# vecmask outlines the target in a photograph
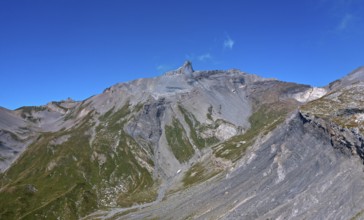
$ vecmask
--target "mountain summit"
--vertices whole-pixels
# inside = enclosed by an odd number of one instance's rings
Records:
[[[13,111],[0,108],[0,219],[224,219],[341,219],[362,218],[364,211],[364,175],[363,171],[364,148],[364,83],[361,69],[323,88],[318,88],[261,77],[236,70],[193,71],[191,62],[186,61],[182,67],[157,77],[113,85],[102,93],[79,102],[70,100],[50,103],[43,106],[23,107]]]
[[[184,75],[188,77],[192,77],[192,75],[194,71],[192,65],[192,63],[188,60],[184,62],[183,66],[179,67],[177,70],[173,70],[166,73],[166,75]]]
[[[182,67],[180,67],[177,71],[181,73],[182,74],[186,75],[191,76],[194,71],[192,67],[192,63],[189,61],[185,61],[185,62]]]

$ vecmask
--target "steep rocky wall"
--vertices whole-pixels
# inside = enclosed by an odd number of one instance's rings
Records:
[[[331,121],[316,117],[310,113],[306,113],[300,112],[299,114],[303,121],[312,125],[315,130],[321,130],[326,135],[330,138],[331,145],[336,149],[340,150],[343,154],[350,155],[358,155],[364,161],[364,139],[358,128],[351,128],[343,127]]]

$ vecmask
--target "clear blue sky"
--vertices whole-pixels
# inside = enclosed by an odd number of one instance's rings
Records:
[[[237,68],[243,71],[287,81],[323,86],[364,64],[364,1],[360,0],[235,0],[104,0],[0,0],[0,69],[1,83],[0,106],[12,109],[26,105],[41,105],[50,101],[71,98],[81,100],[102,92],[106,88],[116,83],[143,77],[154,77],[165,71],[176,68],[187,59],[191,60],[196,70]]]

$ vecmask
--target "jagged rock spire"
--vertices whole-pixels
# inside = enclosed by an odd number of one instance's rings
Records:
[[[192,65],[192,63],[191,62],[187,60],[187,61],[184,62],[183,66],[178,69],[178,70],[181,74],[190,75],[194,72]]]
[[[188,76],[192,76],[192,75],[194,71],[192,65],[192,63],[188,60],[186,60],[183,65],[183,66],[180,67],[176,70],[171,71],[166,73],[166,75],[177,75],[181,74],[182,76],[182,74]]]

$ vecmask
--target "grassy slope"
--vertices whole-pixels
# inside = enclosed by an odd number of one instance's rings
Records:
[[[79,173],[87,169],[87,164],[76,164],[75,158],[86,157],[87,148],[89,148],[88,143],[88,137],[85,133],[87,127],[91,125],[86,121],[70,132],[62,132],[59,134],[45,133],[33,144],[28,148],[18,160],[5,174],[1,179],[0,208],[0,214],[1,218],[12,219],[24,218],[37,219],[36,213],[39,215],[40,210],[47,207],[50,212],[57,211],[52,209],[59,205],[51,205],[55,202],[62,200],[62,198],[68,197],[70,192],[74,189],[78,188],[82,190],[90,192],[89,196],[95,197],[95,194],[90,191],[91,186],[83,180]],[[65,217],[74,218],[76,217],[66,215],[67,209],[71,212],[83,214],[81,210],[95,208],[96,204],[93,202],[80,203],[79,210],[75,211],[72,204],[65,199],[63,203],[64,212]],[[71,134],[71,137],[64,143],[58,146],[52,145],[50,140],[67,134]],[[52,169],[47,169],[52,160],[57,161],[57,166]],[[29,190],[29,186],[36,188],[33,192]]]
[[[191,167],[184,175],[182,180],[183,184],[184,187],[188,187],[196,184],[201,183],[213,177],[219,173],[222,169],[216,167],[210,160],[208,161],[204,161],[198,162]]]
[[[260,135],[264,135],[275,128],[284,121],[287,115],[292,109],[293,107],[284,103],[275,103],[273,104],[268,104],[260,106],[251,116],[249,119],[251,126],[244,134],[233,137],[229,140],[224,143],[214,147],[214,152],[216,156],[230,160],[234,162],[241,158],[247,148],[252,145],[259,136]]]
[[[183,116],[185,121],[189,127],[190,131],[190,136],[194,144],[200,149],[210,146],[211,146],[219,141],[216,137],[212,137],[204,139],[200,134],[204,129],[208,129],[209,128],[205,125],[200,123],[195,117],[195,116],[180,105],[179,104],[179,109]],[[212,113],[212,108],[210,108],[209,107],[207,115]],[[216,129],[218,125],[218,123],[216,123],[214,128]],[[212,119],[211,115],[210,114],[211,119]]]
[[[91,113],[76,127],[71,130],[54,133],[44,133],[35,143],[30,146],[13,166],[4,174],[0,178],[1,189],[0,194],[0,219],[53,219],[59,216],[65,219],[76,219],[87,214],[96,209],[108,206],[114,201],[120,206],[129,206],[136,202],[143,202],[155,199],[154,182],[150,173],[138,163],[136,157],[143,159],[153,167],[153,162],[149,160],[146,152],[141,149],[134,140],[123,131],[123,126],[129,113],[129,106],[128,105],[116,112],[109,111],[106,117],[100,117],[101,124],[97,127],[98,132],[92,146],[90,146],[90,129],[94,124],[91,119]],[[59,145],[52,144],[52,140],[65,135],[69,136],[68,140]]]
[[[139,160],[143,160],[153,168],[153,163],[148,156],[148,152],[142,148],[129,136],[123,130],[124,125],[132,116],[129,105],[126,105],[118,111],[111,110],[99,118],[100,122],[96,129],[96,136],[91,147],[90,142],[90,127],[95,126],[90,115],[80,124],[71,130],[44,134],[24,153],[15,165],[0,177],[0,219],[18,219],[22,217],[27,219],[52,218],[60,216],[66,219],[76,219],[100,208],[110,206],[116,201],[115,205],[128,206],[138,203],[154,200],[156,195],[155,184],[149,171],[140,165]],[[247,147],[253,144],[258,136],[269,132],[284,120],[287,114],[293,109],[289,104],[277,101],[269,104],[258,105],[250,119],[251,127],[246,133],[232,138],[226,142],[213,148],[214,154],[219,157],[235,161],[241,158]],[[166,134],[167,140],[177,158],[182,162],[187,161],[194,152],[181,123],[174,119],[171,125],[166,126]],[[198,148],[202,148],[213,145],[217,140],[205,140],[199,135],[205,127],[198,122],[192,113],[179,106],[179,110],[184,115],[184,120],[189,127],[191,140]],[[211,169],[206,173],[207,164],[197,163],[186,173],[183,181],[185,186],[189,186],[209,178],[215,175],[215,170]],[[59,145],[52,145],[52,140],[65,135],[71,136],[67,141]],[[141,105],[132,110],[141,109]],[[266,94],[273,94],[269,90]],[[266,100],[273,100],[269,96]],[[207,111],[211,115],[212,109]]]
[[[172,125],[166,125],[165,128],[165,133],[168,144],[171,148],[172,151],[175,156],[181,163],[186,162],[192,157],[195,152],[187,137],[184,129],[180,122],[176,119],[173,119]]]
[[[354,85],[353,87],[345,88],[334,92],[324,96],[319,99],[312,101],[301,107],[301,112],[308,114],[315,115],[315,117],[320,118],[324,120],[333,122],[338,125],[342,127],[351,128],[359,128],[360,132],[364,134],[364,122],[363,118],[364,110],[364,99],[362,95],[364,92],[363,87]]]

